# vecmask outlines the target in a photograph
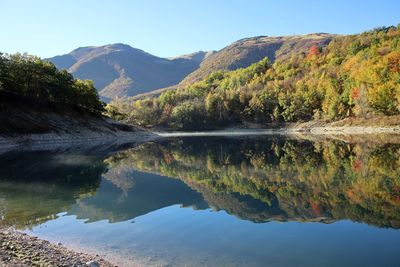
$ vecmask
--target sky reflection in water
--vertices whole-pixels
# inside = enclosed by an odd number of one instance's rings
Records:
[[[399,227],[400,223],[400,144],[371,145],[366,143],[348,144],[336,141],[318,142],[291,140],[279,137],[269,137],[211,138],[177,138],[145,144],[124,150],[108,151],[11,152],[0,156],[0,210],[3,224],[12,225],[49,240],[105,256],[122,265],[173,265],[202,266],[206,265],[279,266],[396,266],[400,243]]]

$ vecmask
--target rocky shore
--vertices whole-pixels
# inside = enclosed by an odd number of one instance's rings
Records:
[[[56,245],[44,240],[21,233],[11,228],[0,228],[0,266],[65,266],[88,267],[95,267],[99,266],[103,267],[116,266],[96,255],[94,256],[69,250],[60,244]]]

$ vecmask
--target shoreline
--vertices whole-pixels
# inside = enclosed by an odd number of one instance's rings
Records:
[[[244,122],[240,124],[228,126],[224,128],[217,128],[204,130],[190,131],[178,131],[167,128],[150,128],[149,130],[161,136],[194,136],[201,135],[205,136],[220,135],[224,135],[221,133],[226,133],[226,135],[266,134],[289,135],[294,134],[323,135],[327,136],[348,135],[381,134],[400,134],[400,115],[394,115],[392,116],[372,116],[367,118],[361,117],[352,117],[330,122],[319,120],[314,120],[305,122],[283,123],[268,123],[264,124],[260,123],[254,123]]]
[[[136,132],[117,132],[112,134],[106,133],[89,133],[77,134],[55,133],[35,134],[15,136],[11,137],[7,136],[0,136],[0,154],[12,150],[44,150],[82,146],[95,146],[112,143],[116,144],[133,143],[139,143],[149,141],[158,137],[151,132],[141,131]]]
[[[267,129],[263,128],[230,128],[218,130],[200,131],[154,131],[153,133],[161,137],[168,137],[213,136],[231,136],[254,135],[291,135],[295,134],[314,135],[316,136],[321,135],[327,136],[332,135],[332,136],[339,135],[360,135],[383,134],[400,134],[400,124],[399,126],[385,127],[373,127],[369,126],[365,127],[361,126],[339,126],[335,127],[331,126],[327,127],[312,127],[308,128],[304,127],[271,128]]]
[[[45,117],[41,119],[48,122],[52,129],[50,132],[30,134],[0,135],[0,153],[6,151],[16,149],[50,149],[63,148],[73,146],[101,145],[113,142],[117,144],[132,143],[139,143],[160,138],[194,136],[233,136],[256,135],[299,135],[308,136],[314,138],[329,138],[331,135],[334,140],[339,137],[354,136],[375,135],[379,134],[386,135],[393,135],[400,134],[400,115],[390,116],[353,117],[331,122],[316,120],[305,122],[275,124],[245,123],[229,127],[211,130],[183,131],[174,131],[170,129],[162,128],[154,128],[146,129],[141,127],[129,125],[107,118],[76,118],[67,120],[59,115],[55,114],[40,114]],[[31,123],[35,121],[33,115],[22,112],[28,119],[24,118]]]
[[[305,123],[281,128],[243,128],[235,127],[217,130],[201,131],[147,131],[143,130],[134,132],[124,132],[124,131],[109,133],[84,132],[80,134],[58,133],[52,133],[36,134],[13,136],[0,136],[0,153],[18,149],[29,150],[33,150],[65,148],[77,146],[93,146],[112,143],[118,144],[133,143],[141,143],[161,138],[178,137],[238,136],[285,135],[305,136],[318,137],[337,139],[337,137],[353,136],[388,135],[400,135],[400,125],[390,126],[316,126]]]
[[[59,266],[96,267],[100,266],[108,267],[117,266],[96,255],[94,256],[64,247],[62,244],[53,244],[48,241],[22,233],[12,228],[8,228],[0,227],[0,266]]]

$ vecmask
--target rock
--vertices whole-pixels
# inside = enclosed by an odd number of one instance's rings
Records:
[[[86,266],[89,267],[100,267],[99,263],[98,262],[93,260],[94,261],[90,261],[86,263]]]

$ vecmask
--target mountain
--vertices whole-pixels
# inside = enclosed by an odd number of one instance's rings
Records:
[[[66,69],[77,78],[93,80],[100,95],[105,101],[118,97],[124,97],[135,96],[140,98],[150,92],[151,95],[158,95],[160,88],[172,89],[185,86],[201,79],[212,72],[218,70],[233,70],[238,68],[247,67],[267,56],[272,62],[276,59],[284,57],[292,52],[302,52],[306,53],[313,44],[323,47],[331,41],[334,35],[323,33],[314,34],[274,37],[263,36],[241,39],[218,51],[204,52],[203,51],[171,58],[161,58],[124,44],[113,44],[95,47],[83,47],[76,49],[68,54],[47,59],[55,64],[58,68]]]
[[[114,101],[109,108],[111,117],[123,118],[128,122],[157,129],[186,130],[192,131],[216,129],[227,127],[272,127],[287,127],[286,123],[314,121],[320,123],[310,127],[329,127],[323,122],[335,122],[342,121],[344,125],[353,125],[355,121],[361,126],[378,125],[375,121],[380,120],[388,128],[395,116],[400,116],[400,89],[399,85],[400,63],[400,27],[389,26],[377,28],[358,34],[333,36],[326,34],[315,34],[299,36],[268,38],[270,37],[259,37],[241,40],[205,58],[198,69],[188,76],[176,90],[170,90],[135,103],[128,101]],[[271,59],[265,58],[245,68],[238,67],[249,64],[253,59],[265,56],[268,51]],[[226,68],[239,68],[234,70],[208,72]],[[208,75],[197,82],[191,83],[205,75]]]
[[[117,97],[133,96],[139,94],[148,92],[153,90],[178,84],[184,77],[198,68],[202,60],[210,54],[202,51],[173,58],[161,58],[124,44],[112,44],[98,47],[84,47],[76,49],[68,54],[47,59],[52,62],[59,68],[68,70],[76,78],[93,80],[100,95],[105,100]]]
[[[199,68],[190,74],[180,82],[179,87],[183,87],[196,81],[200,80],[212,72],[219,70],[235,70],[235,69],[247,67],[252,64],[259,61],[267,56],[272,63],[277,59],[282,58],[288,55],[302,53],[302,52],[307,53],[312,45],[316,44],[319,47],[324,47],[332,40],[335,35],[324,33],[316,33],[314,34],[300,35],[273,37],[263,36],[241,39],[222,49],[211,54],[202,61]]]

